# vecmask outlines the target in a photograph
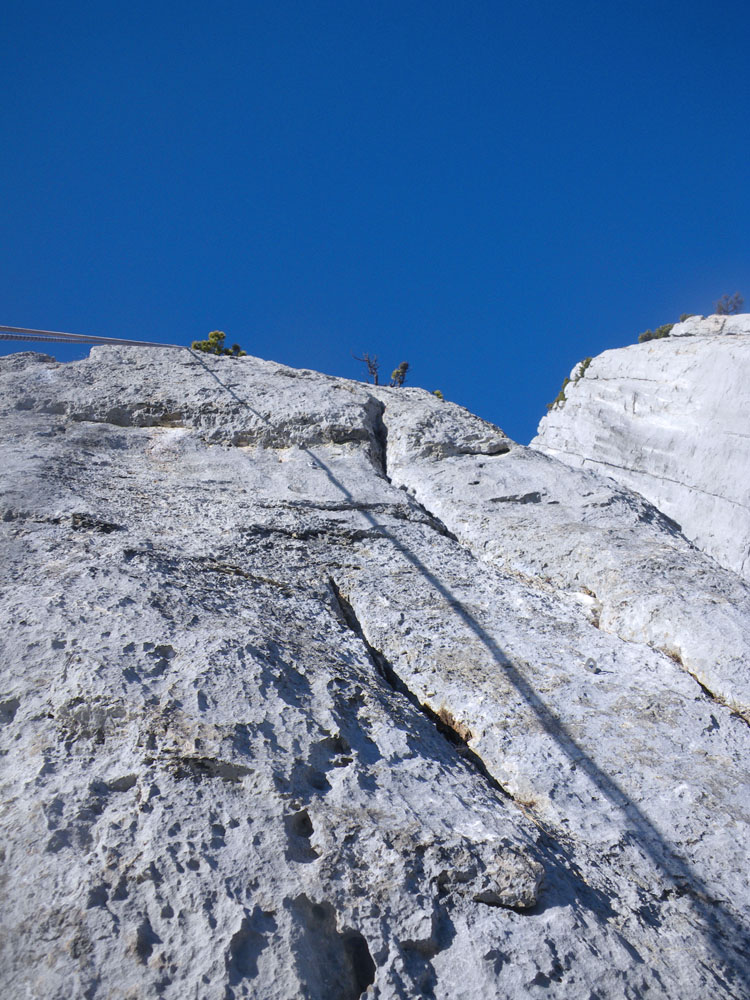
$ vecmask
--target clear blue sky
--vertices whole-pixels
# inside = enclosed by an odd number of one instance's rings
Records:
[[[634,341],[640,331],[690,312],[709,313],[718,296],[738,290],[750,301],[750,96],[748,46],[750,7],[743,2],[638,0],[511,0],[504,2],[272,0],[97,3],[5,0],[0,27],[1,155],[0,323],[188,344],[218,327],[252,354],[337,375],[365,378],[351,351],[377,353],[387,373],[403,359],[412,363],[412,384],[438,389],[526,443],[569,369],[579,358]],[[4,353],[29,346],[0,343]]]

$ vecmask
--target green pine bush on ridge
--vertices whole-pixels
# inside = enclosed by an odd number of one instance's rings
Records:
[[[564,380],[561,388],[554,400],[551,403],[547,404],[547,410],[550,411],[555,408],[564,405],[567,398],[565,392],[566,388],[570,382],[570,378],[566,376]]]
[[[669,336],[671,331],[675,324],[669,323],[658,327],[653,331],[649,329],[640,334],[638,338],[638,342],[641,343],[656,339],[661,339]]]
[[[200,341],[193,341],[191,345],[191,349],[214,355],[234,357],[236,358],[246,356],[246,352],[240,348],[239,344],[233,344],[231,348],[224,347],[225,334],[223,331],[215,330],[210,332],[208,339]]]
[[[589,357],[579,363],[572,379],[566,377],[559,392],[553,401],[546,406],[548,411],[563,406],[567,399],[566,390],[571,381],[575,384],[582,378],[593,358]],[[720,315],[732,315],[740,312],[744,304],[744,299],[737,291],[733,296],[723,295],[715,304],[715,314]],[[638,343],[642,343],[669,337],[675,323],[666,323],[653,330],[648,329],[638,336]],[[681,323],[699,314],[684,313],[678,318]]]
[[[732,296],[724,294],[714,305],[715,315],[733,315],[741,312],[745,300],[739,292],[735,292]],[[642,343],[657,339],[661,339],[670,336],[671,330],[675,324],[665,324],[653,330],[649,329],[639,335],[638,342]],[[700,314],[682,313],[679,318],[680,323]]]
[[[401,362],[397,368],[392,371],[390,385],[392,387],[400,387],[404,384],[409,367],[409,362]]]
[[[558,394],[551,404],[547,404],[547,410],[550,411],[555,408],[563,406],[567,399],[565,390],[569,384],[576,384],[580,379],[584,377],[585,373],[593,359],[589,356],[584,359],[577,365],[572,381],[570,377],[566,377]]]

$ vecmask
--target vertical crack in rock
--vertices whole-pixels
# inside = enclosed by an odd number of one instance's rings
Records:
[[[443,521],[432,512],[411,493],[407,488],[402,486],[400,489],[404,490],[407,494],[411,503],[427,518],[429,525],[440,534],[456,543],[465,551],[473,556],[470,549],[468,549],[452,531],[450,531]]]
[[[85,503],[88,513],[24,514],[40,545],[24,577],[36,619],[13,593],[10,618],[31,692],[14,684],[0,694],[0,724],[28,792],[5,824],[16,855],[32,851],[6,915],[20,929],[7,992],[20,996],[31,977],[50,994],[79,974],[84,996],[116,991],[124,973],[150,994],[220,993],[227,1000],[278,993],[347,1000],[370,996],[519,996],[531,992],[631,995],[748,997],[742,870],[740,742],[696,698],[690,684],[680,687],[711,743],[694,738],[657,785],[622,780],[632,745],[655,770],[670,748],[656,738],[681,721],[682,696],[653,701],[647,682],[632,719],[613,670],[611,678],[613,754],[600,753],[595,731],[582,732],[589,712],[557,712],[567,689],[537,682],[559,618],[515,617],[529,641],[514,643],[498,623],[477,537],[512,544],[482,519],[498,509],[546,513],[545,493],[512,479],[467,512],[464,468],[443,458],[499,451],[473,451],[476,418],[427,405],[416,392],[340,385],[307,373],[277,375],[272,365],[201,363],[233,401],[221,400],[191,357],[184,384],[196,421],[173,468],[143,445],[157,436],[78,427],[70,453],[53,459],[63,488]],[[472,687],[471,661],[456,686],[434,643],[420,648],[451,696],[443,703],[410,672],[420,639],[434,628],[481,645],[519,700],[502,738],[516,743],[524,782],[518,781],[484,720],[497,713]],[[518,809],[538,826],[517,831],[497,795],[480,805],[502,840],[482,833],[479,853],[471,836],[485,813],[477,810],[475,774],[464,770],[455,798],[444,794],[445,835],[419,805],[441,789],[420,786],[426,773],[461,776],[455,753],[505,796],[487,768],[513,779]],[[388,705],[409,741],[424,714],[450,746],[423,724],[407,768],[388,755],[377,768],[346,770],[362,746],[380,751],[365,729],[388,724]],[[369,603],[378,592],[380,559],[387,579],[401,576],[406,624],[403,634]],[[551,813],[521,799],[559,759],[568,770]],[[116,374],[128,371],[127,396],[150,398],[159,361],[133,364],[118,355]],[[343,628],[333,636],[316,568],[327,564],[347,593],[330,581]],[[172,518],[184,503],[217,505],[188,539]],[[381,693],[376,706],[342,672],[352,652]],[[440,598],[420,625],[409,593],[414,582]],[[455,546],[433,536],[443,523],[409,493],[408,484],[462,536]],[[41,574],[48,589],[37,590],[38,559],[65,555],[64,575]],[[47,738],[43,695],[50,676],[62,685],[48,706],[59,737]],[[118,579],[118,521],[128,525],[127,578]],[[12,513],[5,527],[26,560],[19,514]],[[113,391],[83,379],[73,395],[112,397]],[[80,884],[78,897],[60,900],[61,871]],[[264,574],[283,561],[295,589]],[[50,940],[61,948],[49,970],[33,958],[48,953]],[[38,822],[15,848],[12,828],[32,821]],[[140,499],[159,493],[164,509],[145,509]],[[259,449],[245,454],[222,446],[245,440]],[[545,531],[532,527],[533,545],[546,549]],[[60,386],[82,370],[60,366]],[[31,636],[34,626],[51,642],[47,651]],[[362,828],[373,802],[378,827]],[[237,550],[248,569],[223,560]],[[170,365],[159,393],[172,392]],[[438,556],[457,560],[444,574]],[[605,675],[591,658],[582,669]],[[133,481],[121,492],[112,476]],[[97,456],[98,446],[124,454]],[[586,674],[585,692],[600,686]]]
[[[377,448],[378,467],[389,484],[395,485],[388,473],[388,430],[384,417],[387,408],[384,402],[373,399],[373,402],[378,405],[373,414],[371,428],[372,436]],[[425,516],[430,526],[439,533],[459,544],[461,544],[456,535],[448,529],[444,522],[417,500],[413,493],[403,485],[398,488],[405,492],[411,504]]]
[[[482,777],[486,783],[505,798],[514,801],[513,797],[497,780],[489,771],[481,757],[467,745],[473,734],[466,725],[456,720],[450,711],[444,708],[437,712],[421,701],[417,696],[406,684],[383,654],[370,644],[352,606],[344,596],[333,578],[329,576],[329,583],[335,600],[346,624],[362,643],[376,671],[392,689],[402,695],[416,708],[430,720],[440,734],[466,764]]]
[[[391,482],[387,468],[388,444],[387,446],[388,431],[383,419],[386,404],[372,396],[368,398],[368,415],[371,421],[370,425],[372,445],[371,450],[374,465],[387,481]]]
[[[715,704],[725,709],[744,723],[750,726],[750,715],[741,707],[714,691],[699,677],[697,672],[684,662],[681,654],[672,646],[656,646],[651,643],[646,643],[650,647],[656,649],[665,655],[674,663],[689,677],[695,682],[704,697]],[[628,638],[618,634],[619,638],[624,642],[639,644],[638,640]]]
[[[681,655],[672,649],[661,646],[655,647],[667,655],[686,674],[694,680],[704,694],[716,704],[725,708],[750,726],[750,716],[746,708],[735,699],[731,699],[714,690],[709,684],[706,676],[700,677],[697,668],[686,662]],[[485,561],[481,548],[469,539],[464,540],[453,533],[441,519],[428,507],[412,495],[411,488],[402,483],[399,488],[406,491],[412,501],[439,532],[457,543],[470,557],[479,561]],[[656,523],[663,529],[671,534],[678,534],[682,537],[680,525],[643,498],[638,497],[638,520],[647,523]],[[643,644],[644,640],[630,634],[620,626],[611,624],[603,628],[598,615],[595,619],[589,619],[594,626],[616,636],[623,642]],[[490,498],[490,502],[511,500],[525,504],[530,496],[537,497],[540,493],[534,492],[520,496],[506,496]],[[601,606],[609,611],[613,605],[613,595],[606,592],[597,596]],[[555,581],[549,580],[558,589],[565,589],[565,583],[559,579]],[[610,498],[607,502],[595,506],[607,506],[612,503],[614,498]],[[644,643],[652,647],[654,642]]]

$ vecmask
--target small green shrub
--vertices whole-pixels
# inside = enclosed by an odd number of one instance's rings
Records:
[[[390,387],[400,387],[404,384],[409,367],[409,362],[403,362],[392,372],[391,376]]]
[[[234,357],[241,357],[246,356],[246,352],[240,348],[239,344],[233,344],[231,349],[224,347],[225,333],[222,331],[215,330],[210,332],[208,339],[201,341],[193,341],[191,345],[191,349],[203,352],[209,354]]]
[[[661,339],[669,336],[674,324],[665,324],[658,327],[653,331],[649,329],[640,334],[638,338],[638,342],[641,343],[656,339]]]
[[[571,380],[567,376],[564,380],[561,388],[554,400],[549,404],[547,404],[547,410],[550,411],[555,408],[564,404],[567,398],[565,392],[566,388]]]
[[[444,400],[444,396],[441,390],[437,389],[435,390],[434,390],[432,394],[438,398],[440,400]]]
[[[373,380],[373,385],[379,385],[379,366],[378,356],[365,353],[360,357],[352,353],[352,357],[356,360],[363,362],[367,368],[368,374]],[[409,367],[409,363],[404,361],[399,364],[397,368],[393,370],[389,384],[390,387],[400,387],[404,385]]]
[[[680,323],[684,322],[688,319],[692,317],[698,315],[696,314],[692,314],[684,313],[680,315],[679,320]]]
[[[571,379],[566,377],[558,394],[551,404],[547,404],[547,410],[549,411],[556,407],[561,406],[566,402],[567,398],[565,391],[567,386],[571,383]],[[572,380],[573,384],[577,383],[580,379],[584,377],[585,373],[593,359],[590,356],[583,359],[579,364]]]

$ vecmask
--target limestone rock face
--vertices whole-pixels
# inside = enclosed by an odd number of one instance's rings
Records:
[[[724,566],[750,580],[750,315],[694,317],[674,326],[669,337],[603,353],[594,359],[580,379],[577,365],[565,390],[566,402],[553,408],[541,422],[531,446],[576,467],[592,468],[637,491],[677,522],[689,539]]]
[[[30,352],[0,360],[4,479],[1,513],[4,622],[0,708],[4,896],[1,965],[6,994],[43,1000],[160,997],[170,1000],[436,998],[749,997],[750,891],[748,588],[689,543],[672,521],[634,492],[509,441],[499,429],[420,390],[376,388],[248,358],[235,360],[156,350],[96,347],[87,361],[64,365]]]

